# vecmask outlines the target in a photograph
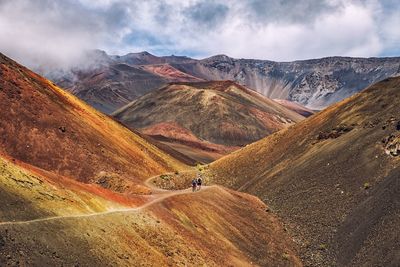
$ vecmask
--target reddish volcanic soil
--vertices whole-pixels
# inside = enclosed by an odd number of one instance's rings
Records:
[[[180,71],[168,64],[162,64],[158,65],[146,65],[142,66],[143,69],[150,72],[162,77],[171,82],[195,82],[204,81],[204,80]]]
[[[153,175],[185,167],[181,163],[161,151],[107,116],[100,113],[41,77],[1,55],[0,60],[0,104],[4,107],[0,113],[0,149],[10,156],[45,170],[85,182],[112,179],[122,183],[126,181],[132,191],[135,184]]]

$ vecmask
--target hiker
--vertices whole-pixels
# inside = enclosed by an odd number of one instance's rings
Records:
[[[192,192],[195,192],[197,188],[197,181],[198,180],[194,179],[192,181]]]
[[[197,190],[200,190],[201,188],[202,183],[202,179],[200,175],[197,179]]]

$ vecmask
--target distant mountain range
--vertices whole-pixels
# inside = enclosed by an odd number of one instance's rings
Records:
[[[223,55],[219,55],[199,60],[181,56],[167,56],[159,57],[146,52],[132,53],[122,56],[115,56],[107,55],[104,51],[94,50],[88,57],[89,64],[76,67],[68,73],[55,71],[48,72],[46,76],[101,111],[111,113],[141,96],[170,82],[191,82],[200,81],[231,80],[255,90],[268,97],[293,101],[312,109],[322,109],[349,96],[374,83],[386,78],[400,75],[400,57],[384,58],[363,58],[335,57],[287,62],[277,62],[265,60],[241,59],[236,59]]]

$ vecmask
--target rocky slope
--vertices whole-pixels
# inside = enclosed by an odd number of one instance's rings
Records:
[[[113,116],[128,126],[142,130],[146,134],[159,138],[166,138],[170,141],[194,147],[217,152],[224,154],[229,151],[229,147],[235,148],[253,142],[303,119],[304,117],[249,89],[230,81],[221,82],[175,83],[141,97],[114,113]],[[223,146],[227,147],[224,152]]]
[[[275,62],[266,60],[236,59],[224,55],[220,55],[200,60],[176,56],[158,57],[146,52],[128,54],[124,56],[109,56],[102,52],[98,52],[91,56],[91,68],[77,66],[76,70],[68,75],[56,75],[51,73],[47,76],[102,111],[109,113],[138,97],[157,88],[164,83],[174,81],[189,82],[195,79],[208,80],[231,80],[255,90],[270,98],[276,98],[294,101],[313,109],[318,110],[354,94],[369,85],[386,78],[400,74],[400,58],[364,58],[334,57],[288,62]],[[124,71],[120,70],[119,64],[128,65],[124,67]]]
[[[90,107],[45,79],[0,54],[0,102],[5,108],[0,111],[0,243],[0,266],[7,266],[209,266],[302,266],[297,254],[297,249],[276,216],[266,211],[268,207],[255,197],[216,186],[205,187],[199,192],[193,193],[189,190],[171,191],[160,190],[146,183],[150,176],[168,172],[178,173],[189,168],[159,149],[154,140],[144,138]]]
[[[400,58],[361,58],[335,57],[289,62],[277,62],[262,60],[236,59],[221,55],[198,61],[182,63],[172,65],[182,71],[197,77],[209,80],[233,80],[257,91],[268,97],[295,101],[312,109],[323,109],[329,105],[352,95],[369,85],[388,77],[400,75]]]
[[[400,189],[399,185],[400,165],[400,109],[398,103],[400,99],[400,78],[390,78],[374,85],[364,91],[329,108],[297,124],[289,129],[285,129],[211,164],[210,175],[215,182],[257,195],[271,207],[285,223],[297,242],[302,247],[301,254],[305,264],[311,266],[396,266],[400,260],[399,229],[396,225],[400,225]]]

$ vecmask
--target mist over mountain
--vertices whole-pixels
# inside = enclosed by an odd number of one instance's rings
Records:
[[[354,94],[369,85],[389,77],[400,76],[400,57],[384,58],[364,58],[334,57],[288,62],[278,62],[266,60],[240,59],[231,58],[225,55],[219,55],[200,60],[182,56],[167,56],[159,57],[146,52],[132,53],[122,56],[110,56],[99,50],[90,53],[91,57],[84,68],[77,67],[68,72],[57,72],[47,73],[47,77],[102,111],[110,113],[142,95],[170,82],[179,82],[231,80],[255,90],[268,97],[293,101],[312,109],[319,110]]]

